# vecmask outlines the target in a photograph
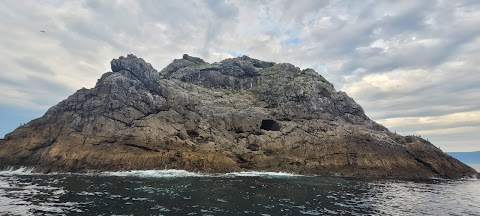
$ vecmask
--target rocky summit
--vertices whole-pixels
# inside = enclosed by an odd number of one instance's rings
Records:
[[[131,54],[111,61],[111,72],[104,73],[92,89],[81,89],[49,110],[41,117],[21,126],[0,140],[0,169],[15,166],[35,167],[36,172],[86,172],[152,169],[183,169],[196,172],[217,173],[241,171],[275,171],[304,174],[390,178],[459,178],[479,175],[476,171],[444,153],[429,142],[417,136],[402,136],[391,132],[386,128],[368,118],[360,105],[343,92],[335,90],[333,85],[312,69],[300,69],[291,64],[267,62],[245,56],[212,63],[187,55],[175,60],[160,72],[142,59]]]

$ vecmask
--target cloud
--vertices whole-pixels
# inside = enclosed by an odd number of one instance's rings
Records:
[[[45,110],[81,87],[93,87],[98,77],[103,73],[110,70],[109,62],[113,58],[130,53],[140,56],[160,70],[175,58],[179,58],[185,53],[201,57],[210,62],[245,54],[268,61],[289,62],[303,68],[314,68],[341,90],[346,92],[362,105],[369,116],[396,130],[427,135],[434,142],[454,150],[480,148],[474,141],[479,137],[474,134],[477,122],[456,121],[457,117],[480,111],[480,76],[477,58],[480,52],[480,3],[474,0],[452,1],[429,0],[423,1],[342,1],[338,0],[318,1],[263,0],[259,1],[221,1],[199,0],[184,1],[148,0],[138,1],[122,0],[102,1],[84,0],[72,1],[22,2],[8,0],[0,2],[0,10],[3,20],[0,24],[0,49],[2,70],[0,74],[0,107],[20,107],[33,110]],[[435,119],[438,124],[420,122],[426,119]],[[458,142],[445,137],[442,133],[458,138]]]
[[[383,124],[392,128],[410,128],[411,131],[422,129],[426,127],[431,128],[446,128],[444,127],[452,128],[453,125],[458,127],[466,125],[480,126],[480,111],[473,111],[471,112],[462,112],[449,114],[441,116],[435,116],[413,117],[398,117],[378,120],[379,123]]]
[[[429,135],[433,134],[437,135],[441,135],[458,134],[472,133],[476,132],[480,130],[480,127],[468,126],[464,126],[460,127],[448,128],[437,129],[433,129],[417,131],[418,134]]]

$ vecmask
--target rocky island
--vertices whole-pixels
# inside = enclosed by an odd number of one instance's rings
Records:
[[[246,56],[224,60],[217,63],[208,63],[201,59],[187,55],[175,60],[160,72],[142,59],[131,54],[111,61],[111,72],[104,73],[91,90],[83,88],[50,109],[41,117],[21,126],[0,140],[0,169],[15,166],[35,167],[36,172],[88,172],[151,169],[183,169],[196,172],[219,173],[239,171],[278,171],[303,174],[390,178],[459,178],[479,175],[475,170],[446,154],[429,142],[417,136],[402,136],[391,132],[386,128],[368,118],[360,105],[343,92],[335,90],[333,85],[312,69],[300,69],[288,63],[275,63],[258,60]]]

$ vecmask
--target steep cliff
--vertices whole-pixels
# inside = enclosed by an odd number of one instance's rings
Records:
[[[47,111],[45,115],[18,128],[0,141],[0,166],[34,166],[38,172],[66,171],[73,172],[143,169],[183,169],[202,172],[227,172],[247,170],[280,171],[307,174],[373,177],[427,178],[432,177],[455,178],[477,175],[476,171],[444,153],[427,141],[415,136],[402,136],[392,133],[366,116],[361,106],[343,92],[336,91],[331,83],[311,69],[302,70],[290,64],[267,62],[244,56],[210,64],[201,59],[186,55],[176,60],[159,72],[142,59],[132,55],[112,60],[111,65],[112,72],[104,73],[94,88],[80,90]]]

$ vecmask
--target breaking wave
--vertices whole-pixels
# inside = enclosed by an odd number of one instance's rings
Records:
[[[158,178],[170,178],[193,177],[261,177],[274,178],[295,177],[304,176],[304,175],[282,172],[246,171],[241,172],[219,173],[208,174],[206,173],[192,172],[184,170],[168,169],[164,170],[142,170],[120,171],[110,171],[94,173],[50,173],[46,175],[60,175],[64,174],[73,175],[86,175],[90,176],[95,175],[107,176],[128,177]],[[33,167],[17,167],[15,168],[11,167],[5,170],[0,171],[0,175],[4,176],[19,175],[45,175],[41,173],[37,173],[33,172],[35,168]]]
[[[303,175],[296,174],[281,172],[267,172],[251,171],[247,171],[245,172],[235,172],[223,174],[223,176],[229,176],[248,177],[294,177],[305,176]]]
[[[129,177],[154,178],[172,178],[195,177],[251,177],[274,178],[304,177],[313,177],[316,175],[303,175],[291,173],[281,172],[257,171],[248,171],[224,173],[208,173],[192,172],[184,170],[169,169],[161,170],[141,170],[119,171],[91,172],[93,173],[49,173],[47,174],[34,172],[35,167],[10,167],[4,170],[0,170],[0,176],[29,175],[82,175],[93,176],[97,175],[104,176]],[[465,177],[459,180],[471,180],[475,181],[480,180],[477,176],[474,175],[470,177]],[[431,177],[432,180],[447,180],[449,179],[435,178]]]
[[[179,170],[170,169],[166,170],[133,170],[129,171],[109,172],[103,172],[99,173],[100,175],[109,176],[128,177],[126,176],[143,177],[151,177],[164,178],[185,177],[196,177],[209,176],[204,174],[186,171],[187,170]]]
[[[138,177],[161,178],[166,178],[189,177],[270,177],[274,178],[289,177],[302,176],[302,175],[280,172],[265,172],[255,171],[235,172],[220,174],[209,174],[203,173],[191,172],[184,170],[180,170],[171,169],[167,170],[134,170],[130,171],[110,172],[103,172],[99,175],[114,176],[124,177],[131,176]]]
[[[34,167],[11,167],[0,171],[0,175],[6,176],[13,175],[29,175],[33,174]]]

